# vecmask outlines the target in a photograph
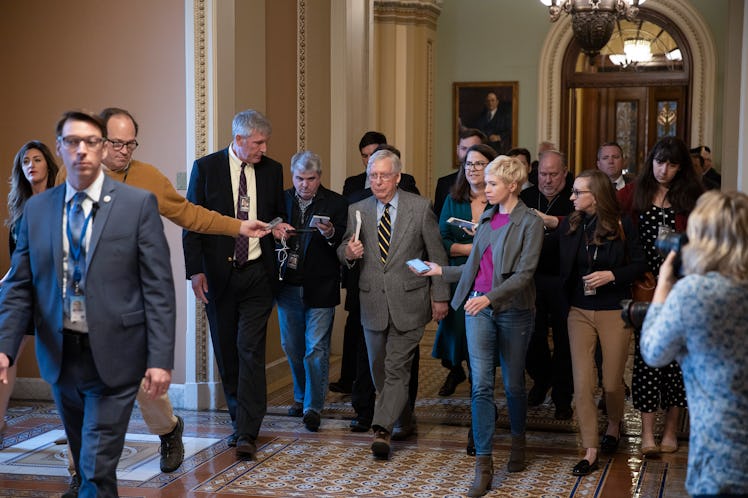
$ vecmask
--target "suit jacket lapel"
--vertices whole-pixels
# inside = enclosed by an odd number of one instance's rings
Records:
[[[63,278],[63,247],[62,243],[63,231],[63,211],[65,208],[65,193],[66,187],[64,183],[58,187],[50,201],[52,206],[51,212],[53,215],[46,219],[50,220],[50,233],[53,234],[51,238],[54,263],[57,274],[57,278],[60,286],[62,286]]]
[[[234,196],[231,181],[231,174],[229,150],[227,148],[223,150],[223,158],[217,165],[214,178],[217,180],[220,190],[225,194],[220,197],[227,200],[219,211],[223,214],[232,217],[236,217],[235,208],[236,199]]]
[[[92,215],[92,232],[86,257],[87,266],[90,265],[91,259],[95,251],[102,232],[111,210],[115,197],[116,186],[114,181],[107,176],[105,176],[100,198],[98,202],[95,206],[96,211]]]
[[[405,233],[413,221],[413,216],[405,215],[411,211],[409,199],[400,191],[399,200],[398,198],[397,216],[394,224],[392,228],[392,233],[390,241],[389,253],[387,261],[387,265],[391,261],[398,248],[400,243],[403,239]]]

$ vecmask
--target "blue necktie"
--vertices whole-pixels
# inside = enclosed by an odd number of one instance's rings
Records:
[[[86,192],[77,192],[71,201],[70,208],[68,214],[69,242],[68,259],[68,290],[77,294],[78,288],[82,289],[82,285],[85,277],[86,265],[86,257],[85,242],[82,238],[84,227],[87,223],[82,204],[87,197]]]

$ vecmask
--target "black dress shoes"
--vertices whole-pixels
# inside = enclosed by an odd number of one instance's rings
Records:
[[[71,480],[69,484],[69,488],[61,495],[61,498],[76,498],[78,497],[81,484],[81,479],[80,475],[76,474],[71,477]]]
[[[528,393],[527,399],[527,403],[529,407],[535,407],[541,405],[545,400],[549,388],[534,384]]]
[[[227,438],[227,445],[230,447],[236,447],[238,438],[238,434],[234,433]]]
[[[456,388],[460,383],[464,382],[467,378],[463,369],[461,366],[459,366],[451,369],[443,384],[438,392],[439,396],[450,396],[455,392]]]
[[[338,381],[339,382],[333,382],[329,384],[329,391],[344,394],[351,394],[352,390],[352,384],[349,384]]]
[[[598,463],[597,458],[591,465],[587,459],[583,459],[574,466],[572,470],[572,474],[576,476],[585,476],[598,469]]]
[[[571,406],[567,405],[557,406],[553,417],[557,420],[570,420],[573,415],[573,411]]]
[[[371,428],[371,423],[362,420],[358,418],[356,418],[350,421],[350,428],[352,432],[356,432],[361,433],[368,432]]]
[[[616,452],[618,448],[620,437],[617,438],[613,436],[607,434],[602,437],[600,445],[601,447],[601,452],[604,454],[611,454]]]
[[[255,442],[243,437],[238,439],[236,446],[236,452],[237,458],[244,459],[250,459],[248,460],[256,459],[257,448]]]
[[[294,401],[294,402],[288,410],[288,415],[292,417],[302,417],[303,415],[303,404],[299,402]]]
[[[303,422],[307,430],[312,432],[316,432],[319,430],[321,419],[320,415],[316,412],[312,410],[308,410],[303,417]]]

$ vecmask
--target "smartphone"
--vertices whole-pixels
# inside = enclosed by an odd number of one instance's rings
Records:
[[[458,227],[465,228],[471,230],[475,230],[479,224],[473,222],[453,217],[447,218],[447,223]]]
[[[269,230],[273,228],[280,223],[283,222],[283,219],[279,217],[276,217],[276,218],[272,220],[268,223],[267,228]]]
[[[407,260],[406,264],[417,272],[420,273],[424,273],[429,271],[430,267],[420,259],[412,259],[408,261]]]
[[[311,226],[315,226],[317,222],[327,223],[330,221],[330,217],[325,215],[318,215],[316,214],[312,216],[310,223]]]

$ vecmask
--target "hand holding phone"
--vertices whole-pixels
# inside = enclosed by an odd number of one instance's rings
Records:
[[[406,262],[407,265],[416,272],[420,274],[427,272],[431,269],[427,264],[420,259],[412,259]]]
[[[269,230],[271,230],[272,229],[283,221],[281,217],[277,217],[275,218],[269,222],[266,228]]]
[[[451,224],[451,225],[470,230],[474,230],[477,228],[478,224],[471,221],[461,219],[459,218],[451,217],[447,219],[447,223]]]
[[[330,221],[330,217],[325,215],[321,215],[315,214],[312,217],[310,222],[312,226],[316,226],[316,223],[329,223]]]

